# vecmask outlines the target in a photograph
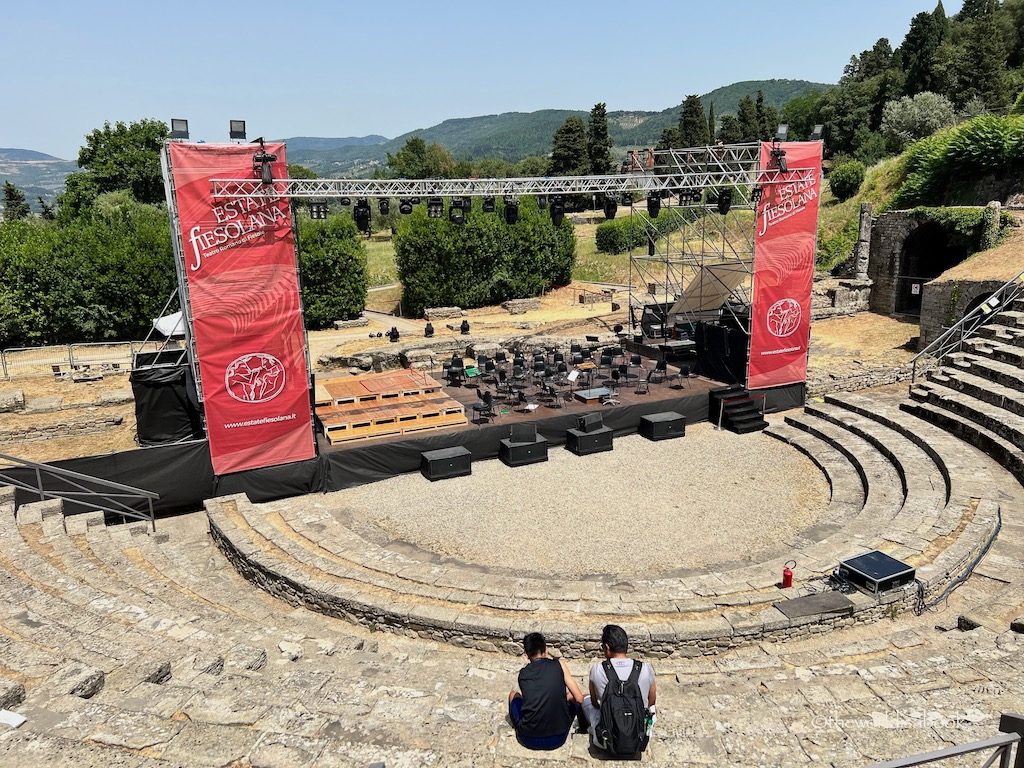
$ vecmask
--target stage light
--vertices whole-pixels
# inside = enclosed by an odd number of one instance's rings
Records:
[[[762,198],[763,194],[763,188],[757,187],[752,188],[750,198],[752,203],[756,204],[759,203]]]
[[[788,173],[788,164],[786,158],[786,151],[780,147],[776,143],[769,154],[781,173]]]
[[[823,132],[823,124],[816,124],[814,128],[810,137],[810,141],[818,141],[822,140]]]
[[[633,197],[632,193],[628,192],[624,192],[622,195],[622,205],[628,205],[632,206],[633,202]]]
[[[360,232],[369,234],[370,230],[370,224],[372,215],[368,200],[365,198],[358,198],[353,209],[353,218]]]
[[[547,208],[549,204],[548,197],[545,195],[538,195],[537,198],[538,209],[543,210]]]
[[[424,336],[427,338],[432,338],[435,333],[434,327],[430,321],[428,321],[424,329]]]
[[[171,118],[170,138],[175,139],[189,139],[188,119]]]
[[[253,176],[259,178],[262,184],[269,185],[273,183],[273,177],[271,164],[277,160],[276,154],[266,152],[264,139],[261,136],[252,143],[258,143],[260,147],[260,151],[254,154],[252,159],[253,167]]]
[[[731,207],[732,197],[732,192],[730,188],[725,188],[720,191],[718,195],[717,207],[720,214],[725,215],[728,213]]]
[[[246,140],[246,124],[244,120],[229,120],[229,139],[234,140]]]
[[[343,197],[339,199],[339,204],[346,207],[351,205],[351,199],[347,197]]]
[[[560,226],[564,218],[564,205],[562,195],[554,195],[551,200],[550,211],[551,220],[556,227]]]
[[[656,253],[656,244],[654,238],[649,235],[648,238],[648,255],[653,257]]]
[[[380,198],[378,201],[378,207],[379,213],[383,216],[388,215],[390,210],[390,203],[388,198]]]
[[[483,212],[488,213],[492,213],[496,210],[495,198],[492,196],[484,196],[482,204],[482,208]]]
[[[442,199],[439,197],[433,197],[427,200],[427,213],[429,218],[442,218],[444,213],[444,205]]]
[[[465,221],[465,214],[463,208],[462,209],[463,201],[459,198],[453,198],[449,205],[449,219],[452,223],[462,225]]]
[[[777,142],[784,142],[787,140],[788,132],[788,123],[782,123],[778,125],[776,133],[774,139]]]
[[[506,224],[513,225],[518,221],[519,209],[519,200],[511,196],[504,196],[504,216]]]
[[[409,202],[414,205],[416,205],[420,204],[421,200],[421,198],[417,196],[413,196],[415,197],[408,198]]]
[[[404,215],[408,215],[412,213],[413,209],[413,205],[410,199],[400,199],[399,204],[399,210],[400,214]]]
[[[604,214],[607,219],[614,219],[616,215],[618,205],[614,198],[610,197],[605,197],[603,205]]]
[[[465,195],[462,199],[462,208],[464,213],[468,214],[472,210],[473,204],[473,198]]]
[[[655,192],[648,193],[646,202],[648,215],[652,218],[655,218],[659,215],[661,206],[661,200],[660,193]]]

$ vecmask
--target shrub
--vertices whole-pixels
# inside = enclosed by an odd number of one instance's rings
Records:
[[[631,249],[645,247],[648,242],[648,219],[644,216],[633,216],[628,215],[603,222],[596,228],[596,247],[599,252],[611,254],[623,253]],[[684,216],[694,219],[698,214],[691,209],[681,210],[677,208],[663,208],[657,218],[653,220],[655,241],[678,229]]]
[[[951,102],[943,96],[929,92],[923,92],[911,97],[906,97],[887,102],[884,107],[880,131],[900,150],[908,143],[928,136],[956,122],[955,108]]]
[[[321,329],[330,326],[333,321],[347,319],[365,309],[368,283],[366,251],[351,217],[335,214],[324,220],[314,220],[304,217],[299,218],[299,252],[302,281],[302,295],[306,327],[310,329]]]
[[[502,203],[495,213],[484,213],[475,207],[463,224],[453,224],[447,218],[429,219],[423,205],[416,207],[412,214],[401,219],[394,243],[399,276],[403,286],[403,305],[413,315],[420,315],[427,307],[453,305],[469,308],[499,303],[506,300],[534,296],[551,287],[565,285],[570,281],[575,258],[575,236],[571,222],[567,218],[556,228],[546,211],[539,211],[532,197],[520,200],[518,222],[512,226],[505,224]]]
[[[828,177],[829,185],[833,195],[840,201],[844,201],[856,195],[864,181],[865,168],[862,162],[853,160],[842,163],[831,170]]]

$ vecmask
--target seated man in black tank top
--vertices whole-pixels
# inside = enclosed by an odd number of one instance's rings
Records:
[[[530,662],[518,673],[519,691],[513,690],[509,695],[509,716],[516,730],[518,740],[524,747],[541,750],[555,750],[564,744],[583,700],[582,691],[571,675],[564,661],[552,659],[547,654],[545,637],[539,633],[529,633],[523,639],[524,651]]]

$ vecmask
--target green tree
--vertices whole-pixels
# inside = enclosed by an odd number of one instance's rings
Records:
[[[789,125],[790,136],[800,140],[807,140],[812,133],[815,125],[821,123],[819,114],[822,95],[821,91],[810,91],[789,101],[783,106],[781,120]]]
[[[906,75],[905,89],[908,96],[921,92],[932,90],[935,85],[935,75],[934,71],[935,55],[945,36],[947,23],[940,3],[933,13],[921,12],[912,19],[909,31],[900,47],[902,66]]]
[[[412,179],[439,178],[450,178],[455,170],[455,160],[447,149],[436,143],[427,144],[425,140],[417,135],[409,138],[396,154],[387,153],[387,163],[394,177]]]
[[[512,176],[525,178],[530,177],[541,177],[546,174],[548,166],[548,159],[542,156],[529,156],[517,162],[514,166]]]
[[[678,130],[676,127],[668,127],[663,130],[655,149],[664,150],[674,148],[679,148],[682,146],[680,142]]]
[[[319,329],[330,327],[335,320],[349,319],[365,309],[368,283],[367,258],[365,249],[352,218],[344,215],[332,215],[326,220],[312,220],[307,217],[299,217],[299,253],[302,278],[302,298],[307,329]]]
[[[735,115],[727,114],[722,117],[720,127],[717,136],[718,140],[726,144],[731,144],[742,143],[744,139],[743,129]]]
[[[740,131],[740,142],[751,142],[760,140],[761,127],[758,118],[754,100],[749,96],[744,96],[739,100],[737,111],[737,119]]]
[[[552,150],[549,167],[549,174],[559,176],[569,176],[586,175],[589,169],[589,158],[587,152],[587,141],[586,128],[580,117],[570,116],[556,131],[553,137]]]
[[[78,156],[78,164],[89,177],[98,194],[127,189],[140,203],[159,204],[166,202],[160,160],[160,149],[168,134],[168,127],[161,121],[149,118],[127,124],[119,121],[112,126],[109,122],[87,134]]]
[[[708,123],[708,136],[709,142],[713,142],[717,132],[717,123],[715,114],[714,103],[712,100],[709,104]]]
[[[931,134],[956,122],[956,113],[952,103],[943,96],[929,92],[922,92],[912,97],[907,96],[895,101],[889,102],[884,106],[881,130],[896,150],[900,151],[908,144]]]
[[[708,123],[701,99],[698,95],[693,94],[686,97],[683,104],[680,116],[678,130],[679,139],[681,147],[689,147],[706,146],[710,141],[708,134]]]
[[[289,163],[287,167],[289,179],[315,179],[319,178],[318,174],[311,169],[303,165]]]
[[[31,215],[31,209],[27,202],[24,194],[19,188],[9,181],[4,181],[3,217],[5,221],[12,221],[25,218]]]
[[[759,128],[758,138],[763,141],[769,140],[775,136],[779,122],[777,110],[773,107],[766,105],[763,92],[764,91],[758,90],[755,105],[755,111]]]
[[[589,173],[597,175],[607,174],[611,170],[612,164],[610,151],[612,146],[612,142],[609,135],[606,103],[599,103],[594,105],[590,113],[587,129],[587,153],[589,161]]]
[[[56,219],[56,215],[54,207],[43,198],[40,196],[36,198],[40,207],[40,216],[43,220],[52,221]]]

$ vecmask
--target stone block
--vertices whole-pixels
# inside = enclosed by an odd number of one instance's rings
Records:
[[[522,314],[534,310],[540,309],[541,303],[539,298],[526,298],[522,299],[514,299],[503,302],[501,305],[509,314]]]
[[[25,396],[23,390],[10,390],[0,391],[0,413],[10,413],[24,410],[26,406]]]
[[[26,693],[24,686],[20,682],[4,679],[0,679],[0,709],[6,709],[10,710],[19,705],[24,701]]]
[[[436,307],[425,309],[424,316],[426,320],[431,321],[454,318],[460,318],[466,314],[460,307]]]
[[[101,690],[105,681],[105,672],[80,663],[72,662],[58,669],[47,682],[47,687],[52,688],[60,694],[74,696],[81,698],[90,698]]]
[[[369,319],[361,315],[359,317],[348,320],[337,320],[333,322],[333,325],[336,330],[343,330],[353,328],[365,327],[369,325]]]

